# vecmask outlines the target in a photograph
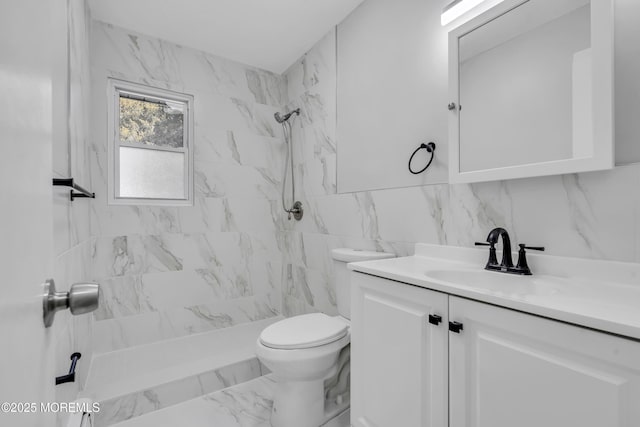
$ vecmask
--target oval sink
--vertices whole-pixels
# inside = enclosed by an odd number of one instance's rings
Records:
[[[565,284],[565,280],[546,276],[525,276],[489,271],[482,269],[435,269],[426,271],[425,275],[431,279],[455,285],[466,286],[486,289],[490,291],[496,291],[512,293],[544,294],[548,295],[560,293],[562,285]]]
[[[640,287],[634,285],[604,282],[582,278],[576,279],[551,276],[546,275],[523,276],[470,268],[443,268],[424,271],[425,276],[430,280],[452,286],[469,288],[478,291],[499,296],[521,300],[538,300],[543,299],[548,303],[552,301],[559,304],[574,303],[588,304],[595,309],[606,311],[626,304],[630,301],[640,301]]]

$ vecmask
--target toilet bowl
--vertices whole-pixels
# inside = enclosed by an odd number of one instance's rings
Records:
[[[348,383],[339,377],[349,374],[349,360],[347,351],[350,340],[350,291],[349,274],[345,264],[350,262],[380,259],[394,257],[394,254],[348,249],[333,249],[332,254],[334,262],[336,294],[339,316],[331,316],[321,313],[314,313],[295,316],[276,322],[263,330],[256,344],[256,354],[260,361],[271,371],[276,382],[271,420],[272,427],[318,427],[336,414],[335,405],[328,405],[324,396],[338,396],[337,403],[348,405],[348,389],[329,392],[325,391],[325,380],[338,376],[338,380],[331,382],[346,388]],[[332,406],[333,411],[326,407]]]
[[[346,320],[319,313],[313,313],[285,319],[272,325],[264,330],[257,343],[256,349],[257,357],[272,372],[276,382],[271,422],[274,427],[317,427],[325,421],[324,380],[336,374],[338,366],[337,362],[340,351],[350,342],[349,326]],[[289,336],[301,337],[305,331],[314,337],[302,339],[299,348]]]

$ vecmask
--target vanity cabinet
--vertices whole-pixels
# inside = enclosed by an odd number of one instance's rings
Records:
[[[352,292],[351,397],[351,426],[364,427],[409,427],[413,426],[440,427],[447,425],[448,365],[447,295],[388,280],[352,272]]]
[[[589,427],[624,427],[640,426],[640,343],[635,341],[532,315],[456,297],[449,296],[449,318],[464,324],[461,333],[449,333],[450,427],[514,427],[564,426]]]
[[[640,342],[549,319],[356,272],[352,276],[352,425],[359,427],[432,427],[540,427],[633,427],[640,426]],[[429,323],[429,314],[442,316],[442,322],[437,325]],[[449,330],[449,322],[462,323],[462,330],[455,332]]]

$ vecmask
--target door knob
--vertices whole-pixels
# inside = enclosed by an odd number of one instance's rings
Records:
[[[88,313],[96,310],[99,304],[99,284],[95,283],[76,283],[71,286],[69,292],[56,292],[55,283],[53,279],[49,279],[45,283],[43,303],[43,320],[46,327],[50,327],[53,323],[56,312],[65,309],[69,308],[72,315],[76,315]]]

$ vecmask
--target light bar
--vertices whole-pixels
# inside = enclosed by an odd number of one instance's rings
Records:
[[[443,9],[441,16],[441,25],[445,26],[452,22],[472,9],[484,2],[486,0],[454,0]]]

